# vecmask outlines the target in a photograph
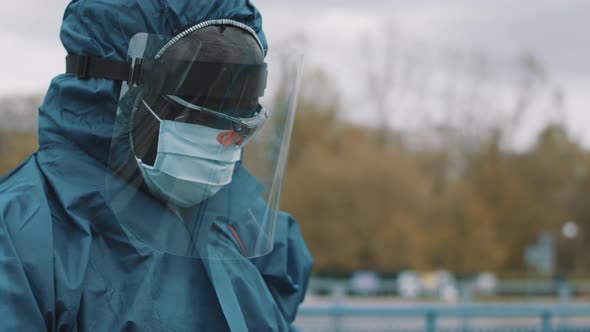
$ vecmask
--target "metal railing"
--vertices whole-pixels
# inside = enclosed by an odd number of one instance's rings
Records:
[[[380,319],[391,319],[389,324],[378,331],[400,331],[391,320],[395,318],[410,318],[423,322],[414,331],[436,332],[441,331],[484,331],[488,332],[499,331],[528,331],[543,332],[590,331],[590,304],[525,304],[459,304],[455,305],[443,304],[419,305],[382,305],[360,306],[334,304],[329,306],[311,305],[306,305],[300,308],[298,320],[298,326],[304,331],[354,331],[359,329],[347,327],[351,319],[365,319],[363,331],[375,330],[369,328],[371,324],[375,324]],[[475,318],[496,318],[503,319],[526,318],[530,320],[528,328],[505,327],[495,327],[493,323],[488,322],[486,327],[475,327],[468,324],[469,320]],[[322,328],[306,328],[306,319],[320,317],[326,319]],[[464,323],[454,328],[445,327],[438,321],[447,318],[460,319]],[[582,318],[583,322],[575,326],[564,323],[563,319],[573,317]],[[560,324],[556,324],[558,319],[560,320]]]

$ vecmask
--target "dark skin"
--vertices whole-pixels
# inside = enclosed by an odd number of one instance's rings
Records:
[[[206,62],[216,62],[246,64],[262,64],[264,60],[264,55],[254,37],[242,29],[230,26],[212,26],[195,31],[182,39],[163,54],[162,59],[184,60]],[[158,142],[159,122],[143,104],[139,103],[138,108],[133,115],[132,123],[134,152],[144,163],[153,166],[156,158]],[[194,104],[218,111],[224,112],[237,109],[250,109],[257,104],[257,100],[228,101],[204,96],[182,96],[188,101]],[[161,95],[153,96],[145,95],[143,97],[153,111],[163,120],[173,120],[191,111],[168,101]],[[205,113],[202,118],[204,124],[209,122]]]

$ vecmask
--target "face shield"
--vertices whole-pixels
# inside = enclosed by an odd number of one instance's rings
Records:
[[[126,63],[69,55],[68,72],[101,77],[118,76],[123,81],[107,166],[109,170],[105,183],[105,195],[108,207],[130,237],[160,251],[175,255],[208,259],[242,259],[262,256],[272,251],[280,197],[296,105],[296,96],[300,81],[301,56],[292,52],[270,53],[265,63],[260,43],[253,32],[240,26],[256,44],[249,46],[238,43],[221,43],[195,38],[190,30],[178,36],[163,36],[141,33],[131,39]],[[128,78],[122,78],[126,70]]]

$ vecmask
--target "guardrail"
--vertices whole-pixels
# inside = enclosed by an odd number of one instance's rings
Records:
[[[537,325],[525,331],[553,332],[558,331],[590,331],[590,305],[584,304],[528,304],[466,304],[450,305],[446,304],[389,306],[385,305],[362,306],[340,305],[336,304],[331,306],[305,305],[300,308],[298,320],[313,317],[325,317],[331,320],[330,327],[326,330],[335,331],[345,331],[344,319],[357,318],[369,318],[374,319],[385,318],[415,318],[423,321],[424,328],[417,331],[435,332],[439,330],[438,320],[444,318],[457,318],[466,320],[472,318],[521,318],[538,319]],[[555,318],[578,317],[587,319],[582,327],[569,327],[563,323],[555,328]],[[465,327],[451,331],[523,331],[522,329],[498,328],[492,327],[471,329]],[[394,328],[387,328],[386,331],[395,331]],[[300,326],[305,331],[305,326]]]
[[[560,295],[560,287],[566,286],[571,294],[590,294],[590,280],[568,280],[567,282],[559,283],[552,280],[498,280],[497,284],[494,289],[494,295]],[[326,295],[334,293],[334,290],[351,293],[350,281],[345,279],[317,278],[312,278],[311,282],[309,286],[309,291],[313,293]],[[382,279],[377,294],[389,296],[398,295],[397,281],[389,279]],[[469,286],[472,282],[468,280],[457,281],[457,287],[461,289],[466,286]]]

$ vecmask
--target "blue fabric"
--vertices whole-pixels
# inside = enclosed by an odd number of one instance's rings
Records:
[[[0,331],[238,331],[289,330],[305,293],[312,265],[312,260],[295,221],[288,215],[281,212],[276,231],[275,250],[267,256],[250,260],[202,260],[169,255],[143,245],[124,230],[105,201],[104,182],[120,84],[109,80],[92,78],[81,81],[71,75],[60,75],[53,80],[39,114],[39,151],[0,181]],[[172,35],[207,19],[228,18],[247,24],[257,32],[265,44],[260,15],[248,0],[83,0],[71,2],[66,11],[61,33],[62,42],[68,52],[89,54],[117,60],[124,60],[129,39],[136,33],[145,32]],[[137,214],[145,211],[137,206]]]

